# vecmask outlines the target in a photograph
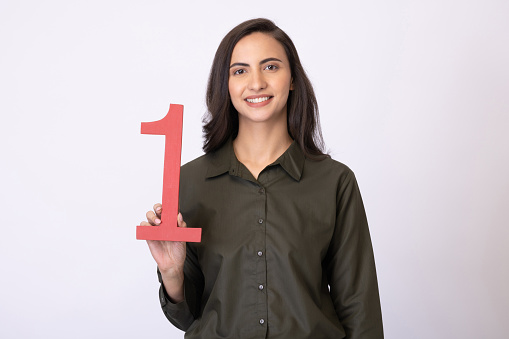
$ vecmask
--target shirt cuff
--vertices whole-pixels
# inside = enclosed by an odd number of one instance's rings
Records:
[[[163,312],[169,321],[181,330],[186,331],[189,327],[194,321],[194,318],[185,299],[178,303],[173,303],[170,299],[163,285],[162,282],[159,291],[159,298]]]
[[[172,302],[168,294],[167,293],[163,283],[161,283],[159,291],[159,297],[161,305],[161,306],[165,311],[167,310],[171,310],[171,311],[175,310],[175,312],[180,312],[183,310],[187,310],[187,303],[185,299],[185,297],[183,301],[176,303]]]

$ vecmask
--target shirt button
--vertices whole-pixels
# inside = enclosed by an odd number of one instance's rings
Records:
[[[264,288],[265,287],[261,284],[260,283],[259,287],[258,287],[261,292]]]
[[[257,254],[260,258],[263,254],[263,252],[262,251],[258,251]]]
[[[262,224],[264,221],[261,217],[258,221],[259,224]]]
[[[260,193],[258,194],[264,194],[265,192],[264,188],[260,188],[258,192]]]
[[[262,326],[263,325],[265,321],[264,319],[260,319],[259,322]]]

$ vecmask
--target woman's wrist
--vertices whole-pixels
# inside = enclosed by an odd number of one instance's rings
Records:
[[[169,270],[165,271],[161,271],[162,280],[166,291],[169,297],[171,302],[178,303],[184,300],[184,275],[182,270]]]

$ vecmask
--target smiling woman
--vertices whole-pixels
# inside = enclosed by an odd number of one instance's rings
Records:
[[[205,126],[204,155],[183,166],[181,172],[178,223],[180,227],[202,227],[202,243],[147,241],[158,268],[158,274],[161,285],[159,296],[164,313],[173,324],[186,332],[186,338],[384,338],[374,259],[365,212],[354,174],[347,166],[332,159],[322,151],[323,146],[318,119],[318,109],[312,87],[301,65],[296,49],[288,36],[268,19],[254,19],[241,24],[228,33],[219,46],[212,66],[207,93],[208,117]],[[141,226],[159,225],[162,205],[156,204]]]
[[[292,81],[289,62],[285,52],[280,43],[269,35],[257,32],[242,38],[237,44],[232,52],[229,81],[229,92],[232,103],[239,115],[239,128],[245,128],[245,124],[252,122],[261,122],[271,124],[282,124],[286,128],[287,114],[287,103]]]
[[[231,75],[232,57],[234,49],[241,40],[250,36],[260,34],[271,37],[273,42],[280,43],[277,45],[273,44],[278,51],[282,46],[284,53],[283,59],[288,60],[292,82],[292,90],[288,93],[287,108],[288,133],[299,145],[307,157],[317,160],[324,158],[324,145],[319,124],[318,107],[313,88],[302,66],[296,49],[292,41],[286,33],[269,20],[263,19],[253,19],[240,24],[230,31],[221,42],[215,55],[210,74],[206,98],[209,112],[206,123],[203,128],[205,133],[204,151],[209,152],[217,150],[230,138],[235,139],[239,130],[238,113],[231,100],[229,89]]]
[[[229,92],[232,103],[238,113],[239,125],[239,133],[234,142],[237,157],[250,171],[256,179],[263,168],[277,159],[293,142],[287,130],[287,103],[292,84],[291,70],[288,59],[284,50],[280,43],[269,35],[264,33],[256,32],[241,39],[236,45],[232,53],[229,80]],[[249,154],[250,145],[257,145],[267,150],[271,149],[274,142],[279,142],[280,146],[271,153],[260,151],[257,157]]]

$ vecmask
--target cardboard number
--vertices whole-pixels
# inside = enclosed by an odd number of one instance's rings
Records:
[[[141,123],[141,134],[165,135],[164,167],[163,182],[162,206],[161,223],[157,226],[137,226],[136,233],[136,238],[142,240],[155,240],[176,241],[197,242],[201,241],[201,228],[180,228],[177,224],[178,205],[180,174],[183,115],[183,105],[170,104],[169,110],[167,114],[163,119],[153,122],[145,122]]]

